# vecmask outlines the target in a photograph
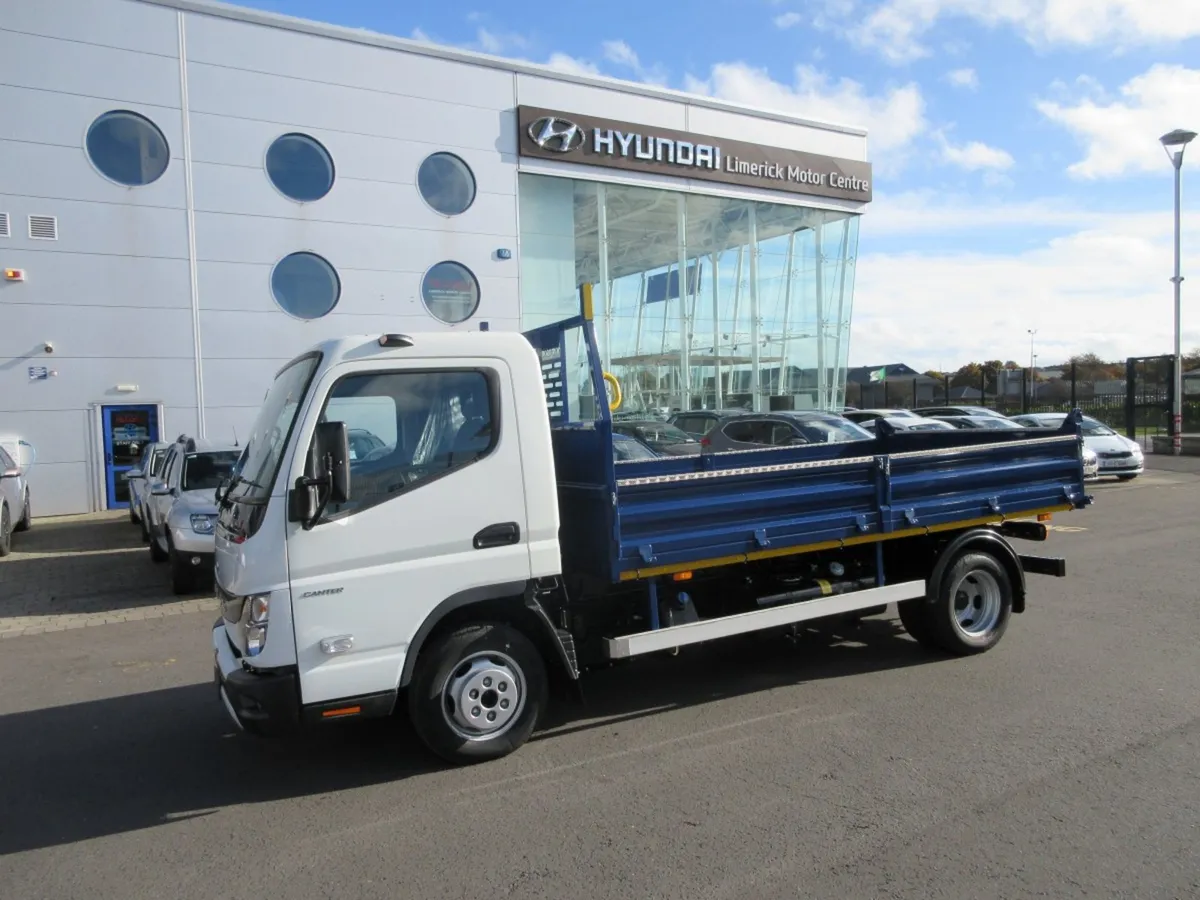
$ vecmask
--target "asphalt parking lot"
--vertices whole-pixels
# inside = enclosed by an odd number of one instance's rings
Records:
[[[469,769],[447,769],[422,751],[403,723],[359,723],[302,740],[266,743],[234,734],[211,686],[211,600],[174,598],[130,527],[113,516],[37,524],[0,572],[0,742],[0,898],[27,898],[465,898],[847,898],[1200,897],[1200,464],[1166,459],[1133,484],[1097,484],[1093,509],[1059,517],[1048,550],[1068,558],[1068,579],[1031,578],[1030,606],[994,652],[969,660],[936,659],[921,652],[891,616],[798,642],[750,640],[595,675],[587,683],[587,706],[559,706],[549,725],[514,757]]]

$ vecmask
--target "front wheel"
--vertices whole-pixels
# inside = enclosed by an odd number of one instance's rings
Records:
[[[925,646],[960,656],[982,653],[994,647],[1003,637],[1012,615],[1013,587],[1008,571],[996,558],[987,552],[968,550],[957,557],[944,573],[933,597],[909,601],[900,605],[902,623],[913,638]]]
[[[22,515],[20,519],[16,524],[15,531],[22,532],[28,531],[31,527],[32,523],[31,504],[30,496],[28,490],[26,490],[23,505]]]
[[[177,595],[186,595],[196,591],[198,582],[196,569],[191,566],[187,558],[172,548],[169,555],[173,593]]]
[[[549,700],[547,674],[541,655],[531,641],[517,629],[502,623],[468,625],[435,639],[420,651],[408,693],[409,713],[417,734],[430,750],[451,763],[464,764],[499,758],[514,752],[528,740]]]
[[[12,531],[10,514],[9,509],[6,503],[0,503],[0,557],[8,556],[11,552],[11,537]]]

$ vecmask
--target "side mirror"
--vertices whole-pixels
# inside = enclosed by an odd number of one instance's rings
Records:
[[[327,502],[344,503],[350,496],[350,452],[346,422],[322,422],[317,425],[314,441],[315,461],[318,468],[317,475],[329,477],[329,496]]]
[[[127,471],[124,476],[126,481],[132,480],[144,477],[144,473],[141,469],[135,468]]]
[[[348,429],[345,422],[322,422],[317,425],[308,463],[308,474],[297,479],[289,498],[289,521],[300,522],[307,530],[319,519],[328,503],[344,503],[350,496],[350,482]]]
[[[159,481],[152,483],[150,491],[153,496],[164,496],[172,493],[171,489],[163,482]]]
[[[18,478],[21,474],[21,470],[18,468],[9,468],[0,473],[0,478]]]

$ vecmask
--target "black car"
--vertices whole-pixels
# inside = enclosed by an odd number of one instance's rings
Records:
[[[660,454],[673,455],[684,455],[699,454],[701,445],[698,440],[675,426],[666,422],[650,420],[622,420],[613,422],[613,432],[639,439]]]
[[[728,409],[680,411],[671,416],[669,423],[688,435],[698,440],[708,433],[719,424],[737,416],[749,415],[753,411],[741,408],[732,408]]]

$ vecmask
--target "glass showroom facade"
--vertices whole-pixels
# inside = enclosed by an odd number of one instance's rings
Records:
[[[527,329],[578,314],[580,285],[592,284],[596,333],[605,370],[617,377],[623,397],[619,412],[705,408],[838,409],[843,406],[859,217],[853,213],[524,173],[519,176],[522,328]],[[572,393],[587,392],[580,348],[569,348]]]

